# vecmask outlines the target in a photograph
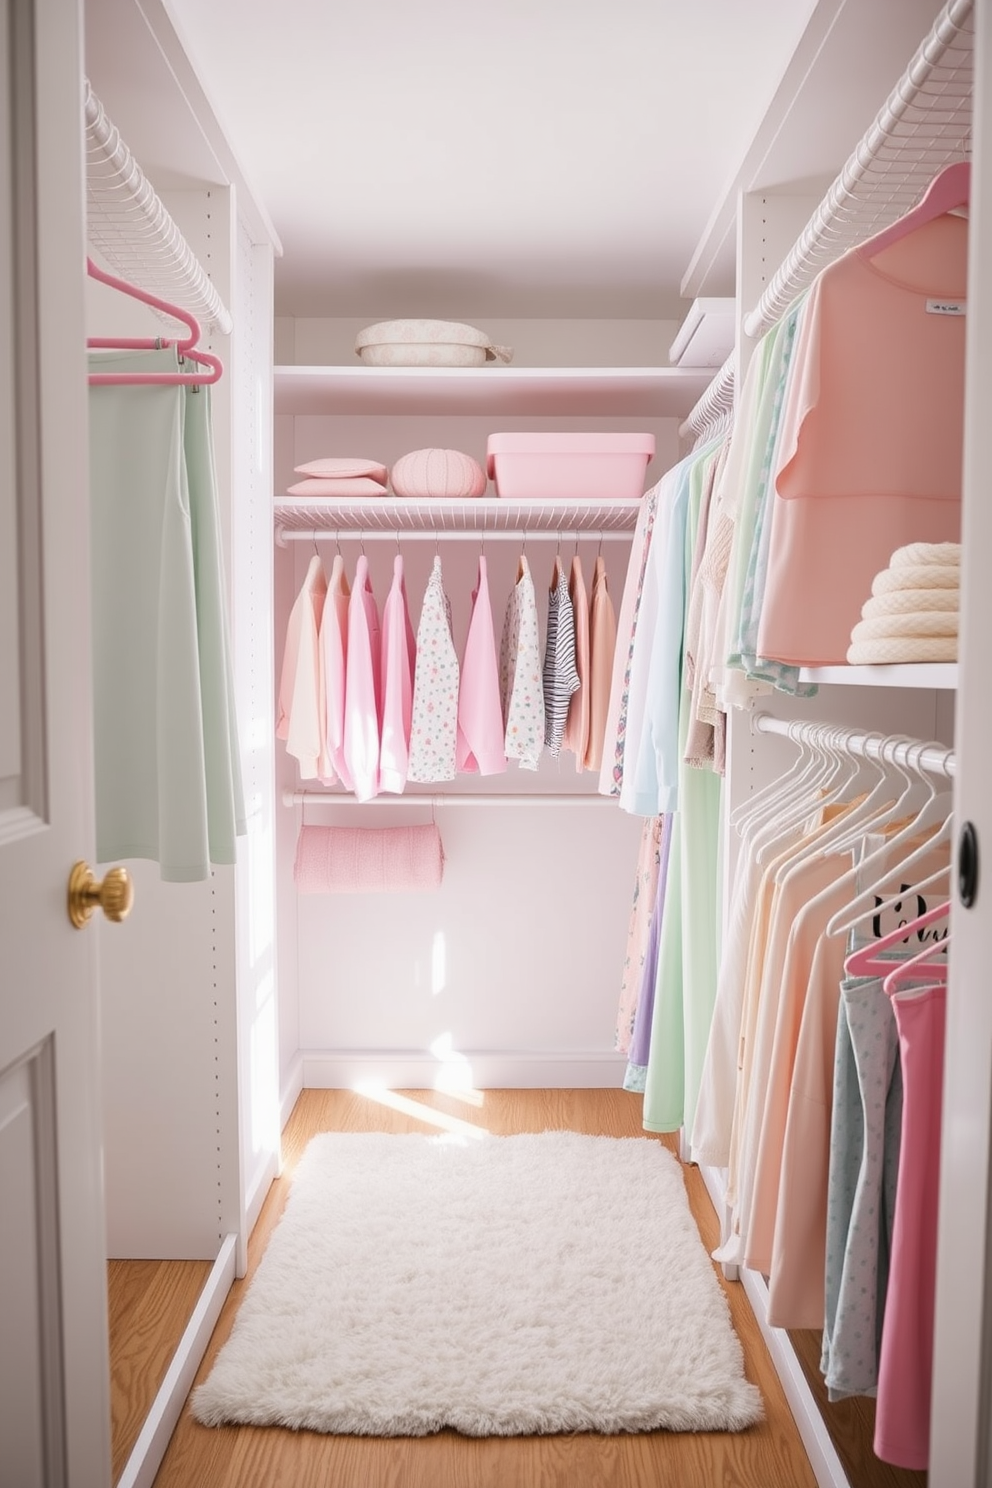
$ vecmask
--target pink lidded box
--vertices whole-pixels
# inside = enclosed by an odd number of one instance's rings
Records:
[[[495,484],[498,497],[513,500],[637,500],[643,492],[646,467],[655,452],[655,437],[648,433],[519,433],[491,433],[487,443],[487,472]]]

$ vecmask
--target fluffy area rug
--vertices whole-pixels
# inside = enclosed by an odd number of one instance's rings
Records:
[[[313,1138],[300,1162],[285,1210],[239,1309],[231,1336],[193,1398],[192,1413],[202,1423],[276,1424],[328,1433],[422,1436],[447,1427],[472,1436],[591,1431],[609,1433],[649,1430],[742,1430],[762,1417],[760,1393],[744,1376],[742,1354],[727,1305],[690,1213],[679,1164],[657,1141],[549,1132],[469,1141],[419,1135],[329,1134]]]

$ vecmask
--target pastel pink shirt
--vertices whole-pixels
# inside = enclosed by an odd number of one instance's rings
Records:
[[[316,779],[323,745],[319,698],[318,636],[327,588],[327,581],[320,558],[315,554],[310,561],[305,581],[290,613],[279,693],[277,736],[286,740],[287,752],[297,759],[301,779]]]
[[[820,274],[804,309],[783,416],[772,502],[769,565],[758,635],[758,655],[797,665],[845,665],[850,638],[876,574],[886,568],[893,551],[907,543],[960,541],[967,222],[942,215],[872,258],[865,248],[850,251]]]
[[[409,614],[402,555],[397,554],[394,559],[393,582],[383,610],[382,625],[382,716],[380,750],[380,789],[386,792],[403,793],[408,771],[416,646]]]
[[[472,611],[462,664],[459,687],[456,765],[459,771],[488,775],[504,772],[507,768],[497,655],[485,556],[479,556],[477,585],[472,597]]]
[[[352,778],[355,795],[361,800],[372,799],[379,791],[380,730],[381,724],[381,631],[378,611],[369,576],[367,557],[363,554],[357,561],[354,586],[349,600],[346,667],[344,756],[347,768]]]
[[[323,750],[318,774],[325,784],[334,784],[337,780],[350,791],[353,784],[344,755],[344,712],[345,706],[347,623],[350,590],[344,570],[344,562],[341,554],[335,554],[319,631],[319,703],[323,724]]]
[[[589,740],[590,692],[590,625],[589,606],[580,557],[576,552],[572,559],[569,581],[569,595],[573,606],[575,638],[575,663],[580,685],[570,699],[562,745],[563,749],[571,751],[575,756],[577,771],[583,770]]]

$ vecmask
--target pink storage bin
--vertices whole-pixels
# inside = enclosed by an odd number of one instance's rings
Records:
[[[487,469],[500,498],[515,500],[636,500],[643,494],[646,466],[655,453],[655,437],[647,433],[494,433],[487,441]]]

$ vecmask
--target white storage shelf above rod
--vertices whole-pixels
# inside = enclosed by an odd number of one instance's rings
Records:
[[[468,368],[309,366],[280,366],[274,368],[275,410],[276,414],[485,415],[512,416],[685,417],[713,378],[710,370],[673,367],[542,368],[509,366]]]
[[[801,682],[823,685],[956,690],[958,678],[957,663],[905,663],[899,664],[860,666],[838,666],[800,669]]]
[[[631,537],[636,523],[641,500],[520,502],[488,497],[464,501],[440,500],[429,502],[388,496],[369,500],[322,500],[311,502],[276,497],[274,504],[277,542],[310,537],[314,532],[369,537],[394,537],[398,533],[444,538],[479,534],[524,536],[530,533],[594,540],[600,537]]]

